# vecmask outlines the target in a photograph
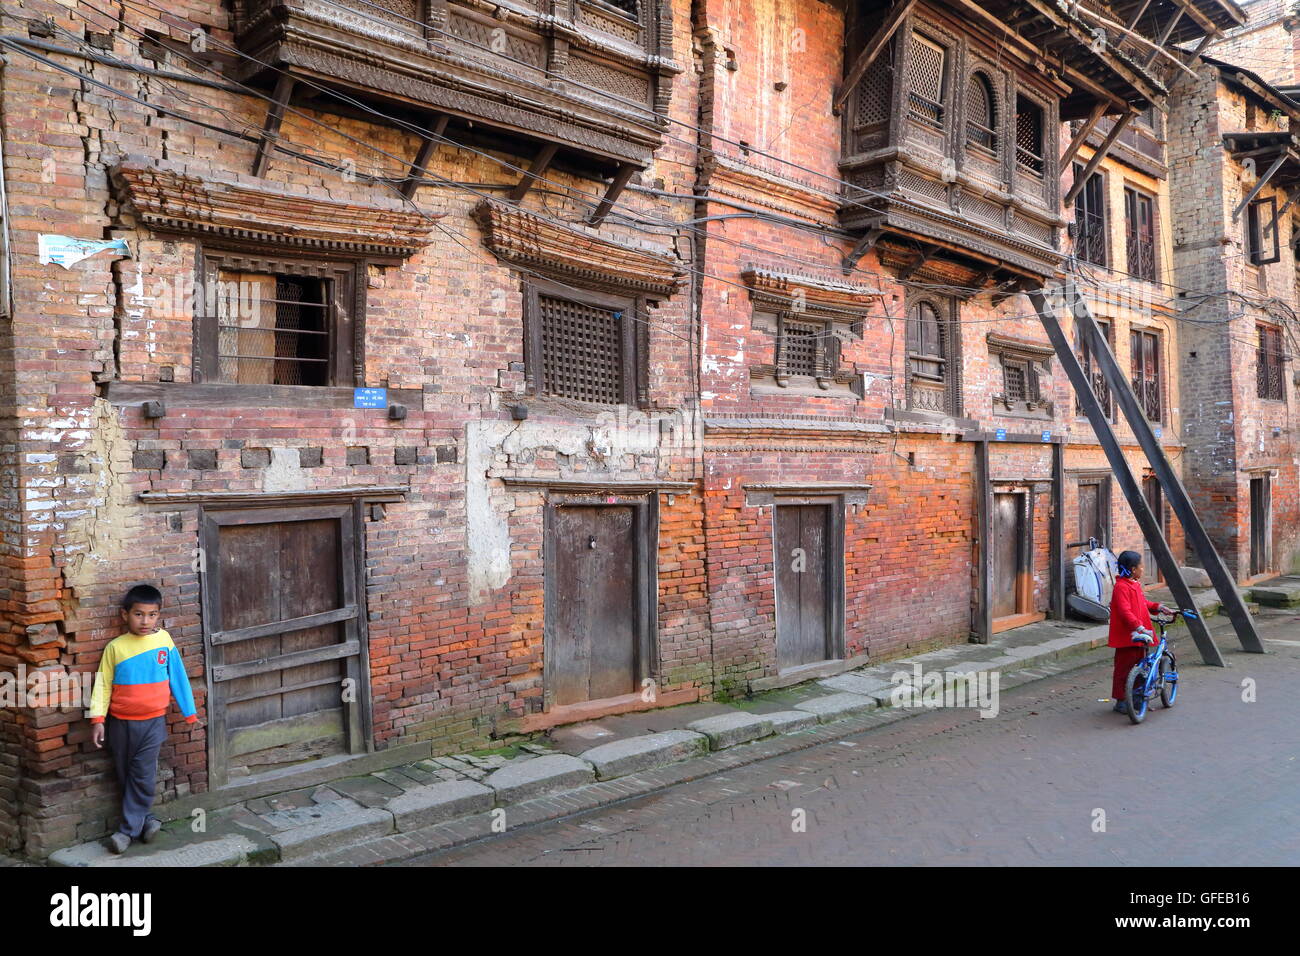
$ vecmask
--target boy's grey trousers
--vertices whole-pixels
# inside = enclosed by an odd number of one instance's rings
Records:
[[[122,808],[123,821],[117,830],[134,839],[140,836],[155,797],[157,764],[160,748],[168,733],[164,716],[143,720],[124,720],[110,716],[106,716],[106,742],[112,758],[117,777],[123,789]]]

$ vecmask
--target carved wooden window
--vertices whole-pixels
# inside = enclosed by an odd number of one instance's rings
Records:
[[[196,301],[194,378],[195,382],[252,385],[347,386],[356,385],[359,324],[353,316],[357,266],[239,255],[212,254],[205,257],[204,282]]]
[[[831,322],[792,318],[790,313],[779,313],[778,318],[776,349],[776,379],[779,385],[786,385],[788,376],[808,376],[817,378],[821,384],[830,380],[838,370],[840,352],[839,341],[833,333]]]
[[[634,18],[639,17],[639,0],[596,0],[597,4],[611,7],[628,16]]]
[[[1082,368],[1090,383],[1094,394],[1101,405],[1107,419],[1113,421],[1114,417],[1114,408],[1109,386],[1095,356],[1085,340],[1079,337],[1077,350]],[[1106,342],[1113,346],[1113,329],[1110,322],[1095,320]],[[1082,414],[1082,407],[1076,395],[1076,411]]]
[[[1076,198],[1074,207],[1075,221],[1071,229],[1074,240],[1075,254],[1079,260],[1102,266],[1107,266],[1108,233],[1105,212],[1104,179],[1102,174],[1093,172]],[[1074,174],[1076,181],[1084,169],[1081,164],[1074,164]]]
[[[1131,362],[1131,385],[1140,407],[1149,421],[1159,422],[1163,421],[1163,398],[1161,382],[1161,354],[1159,336],[1153,331],[1133,330],[1130,336]]]
[[[1045,170],[1044,149],[1045,125],[1043,108],[1034,101],[1023,95],[1018,95],[1016,102],[1016,155],[1017,163],[1021,169],[1039,176],[1043,175]]]
[[[1127,271],[1135,277],[1155,282],[1157,278],[1157,270],[1155,250],[1155,222],[1154,199],[1131,188],[1125,187],[1126,243],[1128,260]]]
[[[978,146],[991,151],[997,151],[997,132],[996,103],[991,82],[983,72],[977,71],[972,75],[968,84],[966,107],[967,131],[966,138],[967,144]]]
[[[1013,405],[1023,403],[1036,405],[1041,402],[1041,395],[1038,375],[1035,363],[1031,361],[1004,356],[1002,360],[1003,384],[1003,392],[1006,402]]]
[[[1280,245],[1277,226],[1277,201],[1275,197],[1253,200],[1247,208],[1247,250],[1249,263],[1259,265],[1278,262],[1280,258]]]
[[[567,288],[558,284],[538,280],[528,285],[525,298],[526,373],[529,393],[605,405],[636,404],[641,400],[642,336],[638,334],[637,300]]]
[[[909,310],[907,324],[908,406],[911,410],[951,415],[958,415],[959,395],[955,341],[955,324],[952,320],[952,304],[942,301],[925,299],[913,303]]]
[[[912,34],[905,84],[908,96],[910,117],[927,125],[941,129],[944,124],[947,52],[945,48],[919,35]]]
[[[1284,360],[1281,328],[1262,324],[1257,326],[1258,343],[1257,350],[1257,391],[1258,397],[1271,400],[1285,400],[1283,371]]]

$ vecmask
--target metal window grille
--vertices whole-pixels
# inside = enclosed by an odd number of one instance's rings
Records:
[[[1017,162],[1020,167],[1037,175],[1043,175],[1045,169],[1044,152],[1044,112],[1042,107],[1023,96],[1018,96],[1016,106],[1016,150]]]
[[[967,114],[967,142],[991,150],[997,150],[995,103],[991,85],[987,77],[981,73],[975,73],[971,78],[968,86],[966,110]]]
[[[942,128],[944,121],[944,101],[945,85],[944,81],[946,49],[922,37],[913,35],[907,65],[906,85],[909,99],[909,115],[914,119],[937,128]]]
[[[603,404],[619,404],[625,400],[622,313],[562,299],[539,295],[538,303],[541,325],[542,355],[542,390],[546,394]]]
[[[1074,239],[1075,254],[1080,260],[1103,266],[1107,265],[1107,235],[1104,198],[1104,182],[1101,174],[1093,173],[1075,200],[1075,222],[1072,228]],[[1076,177],[1081,174],[1082,166],[1077,163],[1074,168]]]
[[[1128,260],[1128,273],[1151,282],[1157,279],[1154,234],[1154,208],[1152,199],[1131,189],[1125,189],[1126,213],[1126,248]]]
[[[1163,408],[1160,375],[1159,340],[1155,333],[1134,330],[1131,334],[1131,383],[1133,391],[1145,416],[1152,422],[1161,422]]]
[[[1281,400],[1285,397],[1283,375],[1283,362],[1281,329],[1265,326],[1258,326],[1257,373],[1257,395],[1264,399]]]
[[[1081,340],[1079,344],[1080,363],[1096,397],[1108,419],[1113,419],[1112,397],[1105,377],[1091,349],[1086,342]],[[1111,339],[1110,327],[1109,323],[1097,322],[1104,339],[1109,343]],[[1076,410],[1082,412],[1082,406],[1076,397]]]
[[[305,277],[222,271],[218,296],[218,380],[229,383],[321,386],[329,384],[330,344],[333,317],[328,280]]]

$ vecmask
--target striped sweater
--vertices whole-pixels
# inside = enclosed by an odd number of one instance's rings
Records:
[[[124,634],[110,641],[102,654],[92,694],[88,717],[94,723],[102,722],[106,715],[129,720],[143,720],[165,715],[169,705],[169,698],[174,696],[181,712],[188,722],[195,722],[197,718],[191,687],[179,654],[167,630],[160,629],[149,635]]]

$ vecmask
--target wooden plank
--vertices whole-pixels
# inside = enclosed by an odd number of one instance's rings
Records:
[[[1102,143],[1089,160],[1077,177],[1063,200],[1063,205],[1068,206],[1072,205],[1079,193],[1106,155],[1122,131],[1136,115],[1136,111],[1131,110],[1120,116],[1114,123],[1111,129]]]
[[[1291,151],[1283,148],[1265,173],[1241,202],[1234,210],[1232,218],[1236,220],[1240,215],[1259,194],[1286,160],[1292,157]]]
[[[281,621],[271,622],[241,629],[216,632],[211,635],[210,642],[215,645],[231,643],[321,626],[351,619],[357,617],[358,609],[354,604],[349,606]]]
[[[420,176],[426,169],[439,143],[443,139],[450,117],[446,114],[440,114],[434,122],[429,134],[424,136],[420,149],[415,160],[410,168],[406,179],[398,189],[404,198],[412,199],[418,189]]]
[[[536,180],[542,176],[550,165],[558,149],[558,145],[554,143],[545,143],[539,150],[530,167],[507,195],[507,201],[517,203],[522,200]]]
[[[996,634],[1041,621],[1047,619],[1047,614],[1043,612],[1025,612],[994,619],[991,624],[991,633]]]
[[[637,170],[636,166],[630,163],[625,163],[620,166],[602,198],[594,211],[586,221],[589,225],[597,226],[601,224],[613,207],[619,196]]]
[[[339,684],[342,678],[336,676],[297,683],[259,691],[254,691],[240,695],[229,695],[225,698],[227,703],[235,703],[269,694],[275,694],[324,685]]]
[[[889,11],[877,32],[868,40],[847,74],[833,101],[833,109],[839,109],[893,36],[903,21],[916,5],[916,0],[897,0]]]
[[[354,388],[350,386],[316,386],[260,385],[222,383],[139,383],[114,381],[107,384],[104,397],[111,405],[124,406],[140,405],[147,401],[164,401],[170,410],[193,407],[224,407],[243,410],[252,407],[271,409],[354,409]],[[418,409],[423,405],[423,392],[419,389],[387,389],[389,404],[399,403]],[[381,415],[384,410],[357,410]]]
[[[296,84],[296,78],[287,73],[282,73],[277,82],[264,124],[262,135],[257,148],[252,168],[253,177],[263,177],[269,162],[272,140],[277,138],[282,122],[284,111]]]
[[[359,643],[355,640],[302,652],[246,661],[214,668],[214,680],[221,682],[239,679],[247,676],[299,666],[320,661],[337,659],[359,653]]]
[[[1065,170],[1070,163],[1080,147],[1087,138],[1106,111],[1107,106],[1106,102],[1098,102],[1082,127],[1072,140],[1061,157],[1058,168]]]
[[[992,591],[991,584],[992,562],[992,497],[990,475],[989,443],[986,438],[975,441],[974,454],[975,492],[977,516],[978,559],[977,566],[975,635],[976,643],[987,644],[992,634]]]

